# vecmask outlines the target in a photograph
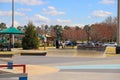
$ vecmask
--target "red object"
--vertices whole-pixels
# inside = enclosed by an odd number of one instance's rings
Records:
[[[17,64],[15,65],[11,65],[14,67],[23,67],[23,73],[26,73],[26,65],[22,64],[18,65]],[[0,65],[0,67],[8,67],[8,65]]]

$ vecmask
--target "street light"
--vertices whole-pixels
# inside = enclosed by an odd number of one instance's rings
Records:
[[[14,27],[14,0],[12,0],[12,27]],[[13,34],[9,36],[12,36],[12,44],[14,49],[14,34]]]
[[[12,0],[12,27],[14,27],[14,0]]]

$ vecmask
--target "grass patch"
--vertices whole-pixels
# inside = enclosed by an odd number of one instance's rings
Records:
[[[8,51],[4,52],[6,51],[0,51],[0,54],[15,54],[15,52],[10,52],[12,51],[6,52]]]
[[[39,47],[38,50],[47,50],[49,48],[47,47],[43,48],[45,47]]]
[[[117,56],[117,54],[106,54],[107,57]]]

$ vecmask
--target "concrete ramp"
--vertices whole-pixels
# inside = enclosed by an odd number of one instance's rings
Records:
[[[103,51],[89,50],[85,50],[71,49],[48,49],[47,57],[48,56],[52,56],[56,57],[54,56],[59,57],[105,57],[104,52]]]

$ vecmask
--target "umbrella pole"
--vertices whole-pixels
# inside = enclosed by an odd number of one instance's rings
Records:
[[[12,48],[14,48],[14,38],[15,40],[14,34],[12,34]]]
[[[9,34],[10,40],[10,44],[8,46],[8,50],[11,51],[11,47],[12,39],[11,41],[12,35],[13,34]]]

